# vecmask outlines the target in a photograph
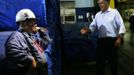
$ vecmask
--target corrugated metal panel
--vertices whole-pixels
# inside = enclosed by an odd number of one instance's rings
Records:
[[[75,7],[78,8],[93,7],[94,7],[94,0],[75,0]]]

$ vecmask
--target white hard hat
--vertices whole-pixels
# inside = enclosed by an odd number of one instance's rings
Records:
[[[16,18],[16,22],[24,21],[28,19],[36,19],[35,14],[29,9],[22,9],[17,13]]]

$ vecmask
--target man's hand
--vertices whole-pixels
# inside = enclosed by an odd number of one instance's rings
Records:
[[[83,33],[83,35],[89,32],[89,29],[86,27],[82,28],[80,31],[82,35]]]
[[[119,47],[120,46],[122,42],[121,38],[117,38],[117,40],[115,42],[115,47]]]

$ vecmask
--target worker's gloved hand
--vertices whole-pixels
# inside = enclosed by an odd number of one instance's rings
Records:
[[[32,60],[32,68],[36,68],[37,66],[37,64],[34,57]]]
[[[34,33],[38,32],[39,28],[39,26],[38,28],[36,23],[32,28],[32,30]]]
[[[91,31],[89,29],[88,27],[85,27],[80,30],[81,34],[83,34],[83,35]]]

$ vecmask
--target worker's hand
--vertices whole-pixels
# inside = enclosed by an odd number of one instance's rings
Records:
[[[120,38],[116,38],[118,39],[115,41],[115,47],[119,47],[121,45],[122,41]]]
[[[34,57],[32,60],[32,67],[35,68],[37,67],[37,64]]]
[[[89,29],[86,27],[82,28],[80,31],[82,35],[83,33],[83,35],[89,32]]]
[[[36,23],[32,28],[32,32],[34,32],[34,33],[38,32],[39,28],[39,26],[38,28]]]

